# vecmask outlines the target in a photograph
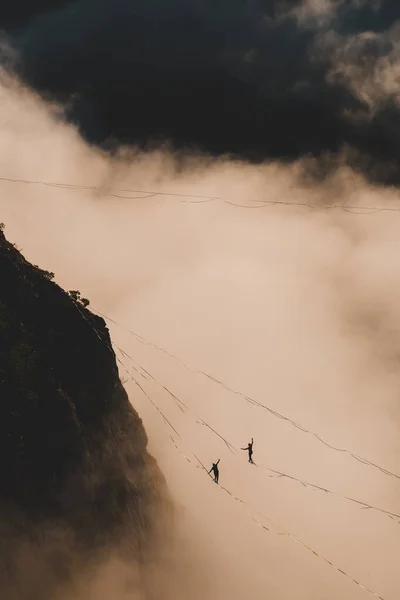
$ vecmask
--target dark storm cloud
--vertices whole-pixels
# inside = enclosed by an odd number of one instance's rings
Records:
[[[12,29],[20,27],[28,23],[32,19],[49,11],[62,7],[67,4],[72,2],[73,0],[14,0],[11,2],[3,2],[0,8],[0,27],[7,29]]]
[[[169,140],[177,147],[192,147],[218,154],[226,152],[257,160],[270,157],[290,160],[306,154],[336,153],[345,145],[353,148],[353,160],[371,176],[389,182],[397,181],[400,144],[397,67],[396,33],[395,22],[400,15],[399,2],[388,0],[311,0],[307,2],[244,0],[84,0],[74,3],[59,2],[54,10],[47,10],[51,3],[44,4],[37,17],[10,30],[11,39],[21,53],[20,71],[28,82],[41,91],[66,102],[68,117],[78,124],[83,134],[93,143],[134,143],[145,144]],[[384,66],[385,80],[378,75]]]

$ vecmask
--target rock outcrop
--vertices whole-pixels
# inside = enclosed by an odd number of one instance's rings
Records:
[[[140,564],[150,551],[168,503],[164,480],[155,461],[147,452],[147,438],[142,422],[133,408],[121,383],[106,324],[52,281],[52,274],[30,264],[0,231],[0,572],[0,596],[7,599],[54,600],[59,589],[72,584],[77,574],[103,560],[111,553],[122,558],[132,557]]]

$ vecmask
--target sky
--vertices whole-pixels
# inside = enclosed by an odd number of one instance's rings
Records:
[[[322,177],[337,167],[342,153],[346,152],[348,162],[372,181],[398,185],[399,125],[399,63],[398,22],[400,11],[397,0],[166,0],[81,0],[73,2],[66,0],[29,2],[18,0],[0,7],[0,25],[3,29],[3,61],[46,98],[63,102],[66,116],[89,142],[115,153],[121,144],[138,144],[143,148],[156,148],[166,144],[182,152],[199,151],[216,156],[225,154],[259,163],[269,159],[291,162],[307,155],[323,159],[316,168],[315,176]]]

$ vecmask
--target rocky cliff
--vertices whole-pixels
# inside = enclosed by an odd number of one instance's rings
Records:
[[[72,584],[77,574],[112,553],[122,558],[133,557],[139,562],[144,561],[154,539],[165,505],[165,483],[154,460],[146,451],[147,437],[140,418],[132,407],[120,379],[106,324],[52,281],[52,274],[30,264],[0,230],[0,581],[0,596],[9,600],[16,598],[43,600],[56,598],[59,589]]]

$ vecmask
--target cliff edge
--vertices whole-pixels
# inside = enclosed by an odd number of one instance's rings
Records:
[[[131,556],[143,561],[155,535],[162,511],[167,504],[164,480],[155,461],[146,450],[147,438],[142,422],[133,408],[121,383],[109,334],[104,321],[90,312],[79,300],[73,298],[52,281],[52,274],[30,264],[0,230],[0,563],[0,589],[1,597],[39,599],[54,598],[55,590],[73,580],[78,564],[80,571],[112,551],[121,556]],[[26,560],[30,564],[37,548],[37,562],[46,573],[46,591],[36,577],[27,575]],[[48,558],[40,563],[40,556],[43,551]]]

